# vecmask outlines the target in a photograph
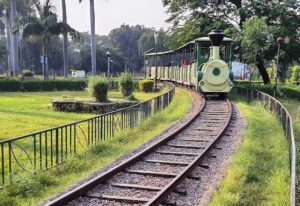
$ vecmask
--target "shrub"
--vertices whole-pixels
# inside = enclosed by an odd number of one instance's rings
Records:
[[[22,73],[24,77],[33,77],[34,75],[34,73],[30,70],[23,70]]]
[[[98,102],[105,101],[107,100],[107,96],[108,90],[109,87],[107,78],[98,76],[94,76],[89,78],[88,87],[90,92],[93,97],[95,97]]]
[[[300,66],[294,66],[292,69],[292,75],[291,79],[290,79],[292,83],[295,83],[300,80]]]
[[[148,93],[146,92],[151,92],[153,91],[154,81],[147,79],[143,79],[145,80],[140,80],[139,83],[139,90]]]
[[[124,96],[128,96],[132,94],[130,93],[132,93],[134,89],[134,85],[133,78],[131,74],[127,72],[122,73],[119,77],[119,86],[121,91],[123,95]]]

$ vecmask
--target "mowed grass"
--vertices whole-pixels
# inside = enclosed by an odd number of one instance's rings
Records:
[[[243,205],[252,206],[282,206],[289,205],[289,168],[288,147],[287,142],[284,136],[283,130],[275,116],[265,110],[260,103],[253,103],[249,104],[244,101],[238,101],[237,106],[242,112],[247,121],[248,126],[244,134],[244,140],[237,153],[230,164],[229,168],[225,177],[221,184],[219,190],[214,194],[209,206],[239,206]]]
[[[178,120],[186,114],[191,106],[192,99],[186,90],[176,89],[175,97],[169,106],[164,110],[151,117],[136,128],[118,135],[112,140],[108,142],[102,143],[94,148],[90,148],[86,153],[72,157],[66,163],[55,168],[49,171],[39,173],[35,176],[27,176],[17,183],[5,188],[0,194],[0,206],[16,205],[19,206],[35,205],[39,202],[54,195],[60,191],[98,170],[109,163],[132,150],[161,132],[168,127],[174,122]]]
[[[296,194],[296,198],[297,204],[300,204],[300,102],[295,100],[280,100],[284,105],[286,108],[290,113],[292,117],[294,130],[295,140],[297,155],[296,163],[297,169],[296,184],[297,182]]]
[[[54,99],[68,98],[73,99],[86,99],[93,100],[87,91],[75,92],[66,91],[64,92],[30,92],[26,93],[18,92],[0,92],[0,141],[33,132],[58,126],[78,120],[80,120],[94,116],[93,114],[77,113],[67,113],[54,111],[51,105],[51,100]],[[147,93],[135,92],[134,95],[137,99],[141,101],[149,99],[159,95],[159,93]],[[109,98],[122,98],[121,92],[112,91],[108,93]],[[165,90],[161,92],[167,91]]]

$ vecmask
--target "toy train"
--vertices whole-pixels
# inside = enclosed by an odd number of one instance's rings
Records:
[[[232,44],[233,40],[229,38],[224,38],[224,33],[220,30],[214,30],[209,33],[209,37],[202,37],[188,43],[172,51],[149,53],[145,54],[146,77],[150,79],[155,79],[156,76],[158,80],[170,81],[191,87],[205,95],[210,94],[226,95],[233,87],[233,74],[231,71],[231,64]]]

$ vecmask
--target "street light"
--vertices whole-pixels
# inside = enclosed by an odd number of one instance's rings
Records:
[[[111,75],[113,78],[113,66],[114,60],[111,59],[110,61],[111,65],[111,71],[112,75]]]
[[[53,69],[54,75],[54,79],[55,81],[56,73],[56,53],[57,52],[53,51],[53,61],[54,59],[53,64]]]
[[[157,91],[157,76],[158,68],[157,55],[157,51],[158,53],[157,49],[157,45],[158,33],[156,32],[154,32],[155,47],[155,91]]]
[[[276,98],[277,89],[278,83],[278,76],[279,60],[280,48],[283,43],[284,43],[284,39],[282,37],[278,37],[277,40],[278,49],[277,56],[277,66],[276,70],[275,83],[274,97]]]
[[[109,77],[110,71],[110,61],[111,55],[109,51],[106,52],[106,53],[108,57],[108,66],[107,73],[107,77]]]

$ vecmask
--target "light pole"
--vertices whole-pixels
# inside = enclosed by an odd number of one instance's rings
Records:
[[[284,43],[284,39],[282,37],[278,37],[277,40],[278,49],[277,56],[277,64],[276,64],[277,66],[276,71],[275,82],[274,97],[276,98],[277,91],[278,81],[278,74],[279,62],[280,46]]]
[[[111,76],[113,77],[113,66],[114,60],[110,59],[111,67],[111,73],[112,75]]]
[[[56,73],[56,53],[57,52],[53,51],[53,61],[54,59],[53,64],[53,69],[54,75],[54,79],[55,81]]]
[[[106,53],[108,57],[108,66],[107,73],[107,77],[109,77],[110,73],[110,63],[111,55],[109,51],[106,52]]]
[[[158,53],[157,49],[157,45],[158,33],[156,32],[154,32],[155,47],[155,91],[157,91],[157,76],[158,68],[157,55],[157,51]]]

